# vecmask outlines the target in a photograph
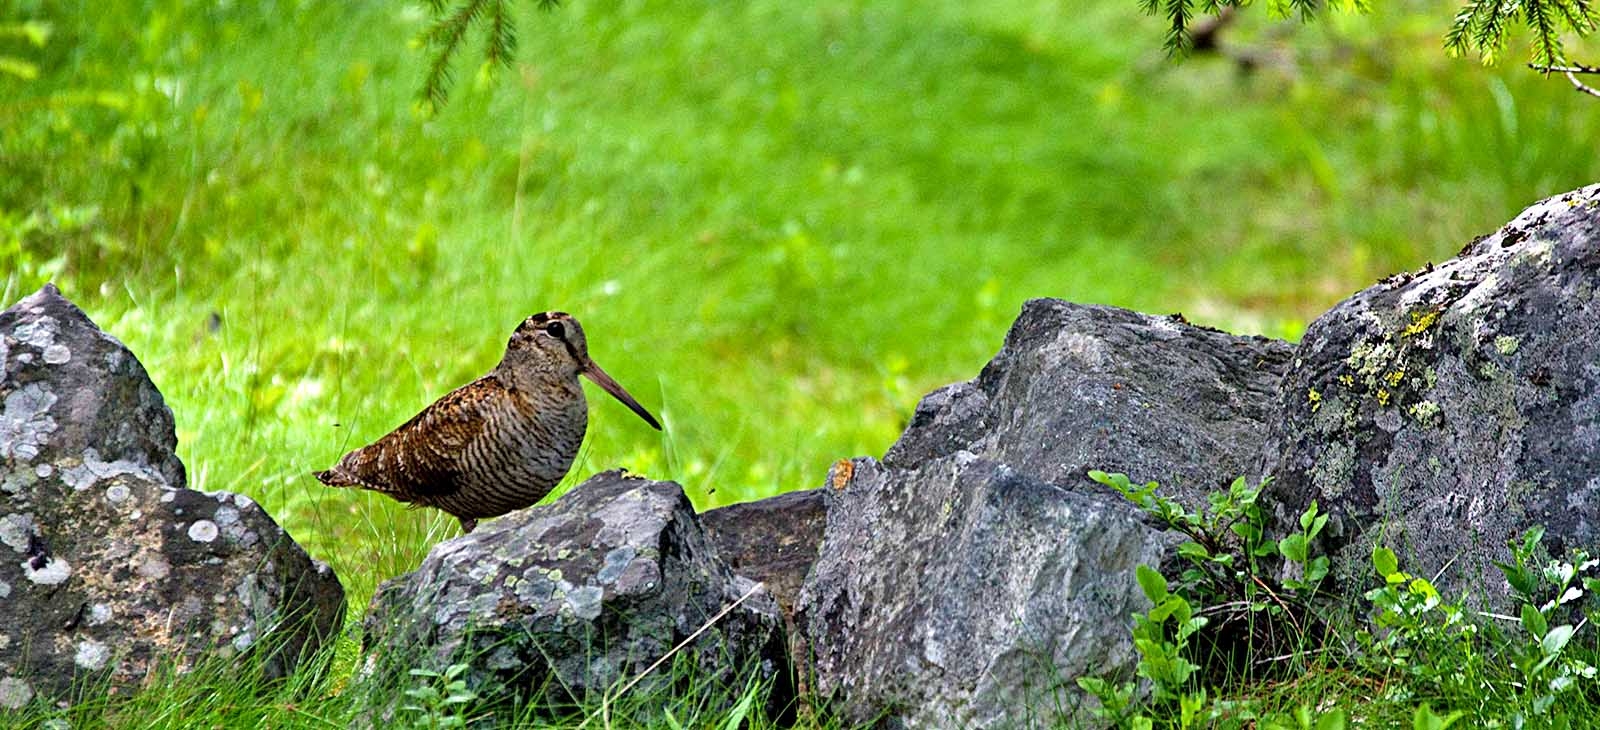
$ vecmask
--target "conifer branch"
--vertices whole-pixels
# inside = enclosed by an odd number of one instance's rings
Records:
[[[453,82],[451,65],[461,50],[468,35],[479,25],[485,26],[484,60],[490,67],[505,68],[513,64],[518,42],[512,4],[515,0],[425,0],[434,18],[419,40],[431,53],[420,94],[423,101],[435,110],[444,106]],[[559,0],[534,0],[541,10],[551,10],[559,5]]]
[[[1600,90],[1583,83],[1576,75],[1581,74],[1589,74],[1600,75],[1600,67],[1574,63],[1563,65],[1545,65],[1530,63],[1527,67],[1547,75],[1553,72],[1563,74],[1578,92],[1600,98]]]

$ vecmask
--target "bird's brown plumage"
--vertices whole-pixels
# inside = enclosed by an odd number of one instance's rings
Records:
[[[480,518],[493,517],[534,504],[558,484],[572,464],[586,429],[587,407],[578,375],[588,376],[658,429],[657,421],[588,357],[585,336],[575,319],[558,311],[531,316],[517,328],[500,363],[489,373],[445,395],[405,423],[372,444],[350,452],[331,468],[314,475],[329,486],[370,489],[410,504],[438,508],[459,518],[468,533]]]

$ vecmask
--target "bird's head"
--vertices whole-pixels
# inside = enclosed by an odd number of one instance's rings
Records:
[[[628,407],[654,428],[660,431],[660,423],[622,387],[589,357],[584,331],[575,318],[564,312],[552,311],[531,315],[517,327],[510,340],[501,367],[519,376],[535,379],[575,379],[580,375],[585,376]]]

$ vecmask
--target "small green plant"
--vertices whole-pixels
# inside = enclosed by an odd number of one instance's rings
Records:
[[[1133,615],[1133,642],[1140,656],[1136,673],[1150,682],[1152,707],[1146,709],[1135,702],[1136,688],[1132,683],[1115,684],[1100,678],[1079,678],[1079,686],[1100,700],[1099,715],[1120,725],[1139,726],[1157,716],[1175,716],[1175,727],[1193,727],[1211,708],[1196,676],[1202,667],[1193,660],[1202,644],[1209,650],[1219,649],[1218,632],[1200,633],[1216,620],[1244,626],[1245,654],[1302,644],[1309,600],[1328,571],[1328,558],[1312,554],[1313,541],[1329,521],[1314,502],[1300,516],[1298,530],[1277,541],[1266,538],[1266,520],[1257,498],[1270,480],[1251,486],[1241,476],[1226,489],[1208,495],[1206,508],[1192,511],[1176,501],[1158,493],[1158,482],[1134,485],[1125,474],[1090,471],[1089,475],[1189,539],[1178,546],[1177,553],[1187,564],[1176,587],[1150,565],[1136,566],[1136,578],[1152,609]],[[1264,573],[1263,560],[1279,556],[1295,567],[1294,577],[1279,584]]]
[[[458,663],[447,667],[442,673],[426,669],[414,668],[408,673],[423,682],[403,692],[409,701],[401,706],[402,711],[409,714],[409,727],[430,730],[441,730],[466,727],[470,708],[479,698],[462,677],[469,669],[468,665]]]
[[[1600,563],[1583,550],[1573,550],[1568,559],[1549,559],[1540,567],[1537,557],[1544,532],[1542,526],[1527,530],[1519,541],[1512,543],[1512,560],[1508,563],[1496,563],[1519,600],[1518,624],[1527,636],[1522,642],[1513,644],[1512,663],[1518,673],[1529,716],[1547,715],[1559,698],[1586,685],[1591,692],[1596,688],[1597,670],[1593,657],[1568,650],[1578,632],[1590,623],[1589,615],[1583,615],[1587,596],[1600,588],[1600,579],[1593,575]]]

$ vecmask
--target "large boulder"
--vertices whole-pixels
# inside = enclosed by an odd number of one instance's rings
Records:
[[[1118,497],[1049,484],[966,451],[909,469],[891,469],[867,457],[835,466],[829,481],[843,488],[828,490],[827,534],[811,577],[803,589],[797,616],[821,696],[835,699],[841,718],[851,727],[886,718],[906,727],[962,728],[1076,725],[1092,721],[1074,679],[1088,675],[1130,676],[1137,656],[1129,638],[1129,614],[1150,608],[1133,577],[1137,564],[1157,564],[1174,545],[1172,537],[1138,519]]]
[[[1451,261],[1379,283],[1336,306],[1309,326],[1282,387],[1266,465],[1278,479],[1263,496],[1285,530],[1312,499],[1331,516],[1321,546],[1335,555],[1336,577],[1346,583],[1364,578],[1375,541],[1400,549],[1407,572],[1438,577],[1439,585],[1453,596],[1464,589],[1492,604],[1504,598],[1507,584],[1491,563],[1507,559],[1506,542],[1534,524],[1547,526],[1546,545],[1552,550],[1600,547],[1600,337],[1600,208],[1600,185],[1538,202],[1494,234],[1476,240]]]
[[[1155,480],[1190,507],[1204,504],[1204,497],[1239,476],[1253,473],[1278,384],[1293,350],[1287,343],[1260,337],[1242,337],[1188,324],[1180,316],[1156,317],[1117,308],[1039,299],[1027,301],[1000,351],[974,380],[946,386],[923,397],[906,431],[882,459],[890,467],[910,468],[964,450],[1053,484],[1087,484],[1086,472],[1092,469],[1125,473],[1138,482]]]
[[[1074,679],[1084,675],[1131,676],[1136,657],[1129,634],[1130,614],[1144,603],[1133,569],[1169,562],[1177,540],[1145,521],[1132,505],[1084,476],[1089,469],[1119,470],[1139,480],[1158,480],[1183,502],[1197,507],[1208,493],[1254,470],[1276,385],[1293,349],[1283,342],[1237,336],[1114,308],[1036,299],[1027,303],[999,353],[974,381],[941,388],[923,399],[905,433],[879,463],[864,459],[835,466],[827,495],[827,521],[819,556],[801,592],[796,618],[817,685],[849,723],[884,718],[909,727],[989,727],[1088,722]]]
[[[171,412],[133,354],[49,286],[0,313],[0,402],[0,557],[0,617],[0,707],[17,707],[36,696],[65,696],[76,682],[108,681],[114,693],[140,685],[159,661],[181,670],[206,657],[251,657],[271,677],[283,676],[338,632],[344,611],[342,586],[326,566],[310,559],[258,505],[242,495],[200,493],[184,487],[184,468],[172,451],[176,443]]]
[[[743,680],[751,670],[782,685],[787,676],[785,645],[778,608],[764,587],[734,574],[717,556],[679,484],[641,479],[615,471],[594,476],[551,504],[516,512],[435,547],[416,571],[382,584],[369,609],[364,628],[372,657],[366,679],[381,702],[388,702],[394,687],[410,685],[412,668],[440,672],[454,665],[468,666],[462,677],[485,704],[488,720],[506,722],[510,709],[534,699],[557,708],[595,700],[635,678],[735,602],[744,600],[686,646],[681,656],[697,664],[700,687]],[[640,692],[662,687],[673,675],[670,664],[647,675]],[[378,717],[391,715],[393,706],[379,706]],[[782,687],[774,693],[775,701],[787,701]]]

